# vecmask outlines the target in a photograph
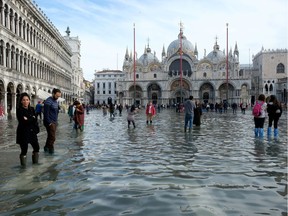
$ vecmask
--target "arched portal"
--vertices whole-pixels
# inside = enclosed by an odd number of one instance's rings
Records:
[[[119,103],[123,105],[124,92],[123,94],[123,92],[119,92],[118,96],[119,98]]]
[[[200,100],[201,100],[205,103],[206,103],[210,102],[209,103],[213,102],[214,104],[215,100],[215,90],[213,86],[211,86],[213,85],[209,83],[205,83],[202,85],[201,86],[199,90],[199,96]]]
[[[227,89],[227,85],[226,83],[222,83],[224,84],[220,85],[219,90],[218,88],[219,93],[219,97],[220,101],[227,101],[228,103],[232,102],[229,100],[233,99],[234,92],[235,90],[233,86],[229,83],[228,83],[228,87]]]
[[[20,96],[20,95],[23,91],[23,85],[22,84],[18,84],[16,90],[16,103],[18,103]]]
[[[173,103],[173,104],[177,103],[181,103],[184,102],[184,99],[189,97],[190,91],[190,87],[189,83],[185,80],[182,80],[182,86],[181,85],[181,80],[179,79],[178,79],[173,82],[172,82],[170,90],[171,90],[171,95],[170,104]]]
[[[15,108],[16,106],[15,101],[16,101],[15,99],[14,84],[10,82],[9,84],[8,82],[7,91],[7,112],[10,114],[13,110],[14,112],[13,107]]]
[[[152,101],[153,104],[156,104],[160,102],[158,101],[161,97],[161,88],[157,83],[153,83],[151,84],[147,87],[147,91],[148,101]]]
[[[249,101],[249,96],[248,89],[247,85],[242,85],[241,88],[241,92],[240,96],[242,104],[243,103],[247,103],[248,105]]]
[[[135,104],[136,106],[141,105],[141,100],[143,97],[143,92],[142,88],[138,85],[135,85],[135,88],[134,85],[132,85],[131,87],[130,85],[129,92],[129,96],[130,98],[129,103],[131,104]]]

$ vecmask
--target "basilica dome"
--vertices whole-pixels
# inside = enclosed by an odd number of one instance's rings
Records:
[[[155,52],[153,55],[151,52],[151,48],[150,50],[149,45],[147,49],[146,47],[144,53],[138,60],[138,62],[142,64],[143,66],[147,66],[151,63],[157,63],[155,62],[159,63],[158,57],[157,59]]]
[[[182,34],[182,51],[187,54],[191,56],[195,55],[194,54],[194,47],[190,41]],[[178,52],[180,48],[180,36],[181,35],[179,32],[178,39],[176,40],[172,41],[168,47],[167,52],[168,57]]]
[[[217,61],[221,61],[221,60],[225,59],[225,55],[224,52],[219,50],[219,45],[217,43],[216,41],[216,43],[213,48],[214,48],[213,51],[212,51],[207,55],[207,59],[208,59],[215,62]]]

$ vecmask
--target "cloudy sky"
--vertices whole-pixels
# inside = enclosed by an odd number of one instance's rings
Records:
[[[68,25],[71,31],[70,36],[78,36],[81,42],[81,66],[83,70],[85,79],[92,81],[95,71],[106,69],[121,69],[127,47],[129,52],[133,52],[133,26],[135,22],[136,42],[136,51],[139,57],[143,54],[145,46],[149,43],[152,52],[156,51],[156,56],[161,60],[161,53],[164,45],[166,51],[170,43],[176,39],[180,28],[179,22],[183,23],[185,36],[193,45],[197,44],[199,59],[203,57],[205,48],[207,54],[212,51],[216,36],[221,50],[226,49],[226,23],[229,23],[228,31],[229,33],[228,46],[234,50],[235,43],[237,42],[240,55],[240,64],[252,63],[252,56],[260,51],[262,47],[266,49],[280,49],[287,48],[288,32],[288,0],[243,0],[239,1],[223,0],[34,0],[63,36]]]

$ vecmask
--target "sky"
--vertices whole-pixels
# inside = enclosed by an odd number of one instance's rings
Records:
[[[205,48],[207,56],[213,50],[216,38],[221,51],[226,49],[227,33],[226,23],[228,23],[228,47],[234,49],[236,41],[238,47],[240,64],[252,64],[252,57],[263,49],[287,49],[288,43],[288,0],[243,0],[239,1],[223,0],[34,0],[37,5],[64,37],[68,25],[71,32],[70,37],[78,37],[81,42],[81,66],[86,80],[93,81],[95,72],[106,69],[121,71],[127,47],[129,54],[134,51],[134,23],[135,25],[135,48],[138,58],[144,53],[145,46],[149,45],[152,51],[160,61],[163,45],[166,51],[170,43],[178,38],[180,23],[183,23],[183,31],[185,36],[193,45],[197,44],[198,53],[198,59],[203,58]]]

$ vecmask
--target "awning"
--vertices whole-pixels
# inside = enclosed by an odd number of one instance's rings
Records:
[[[39,99],[45,100],[49,97],[53,95],[52,94],[40,89],[39,89],[36,94]]]
[[[49,97],[52,96],[52,93],[47,92],[41,89],[38,89],[37,93],[37,97],[40,99],[45,100]],[[65,99],[60,97],[60,99],[59,97],[57,101],[60,102],[66,101],[65,100]]]

